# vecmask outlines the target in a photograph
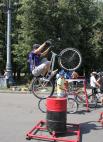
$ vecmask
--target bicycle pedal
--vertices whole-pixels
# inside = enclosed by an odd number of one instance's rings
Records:
[[[39,81],[44,81],[48,82],[50,80],[47,78],[43,77],[39,79],[41,80]]]

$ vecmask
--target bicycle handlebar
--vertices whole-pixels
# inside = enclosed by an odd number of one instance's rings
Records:
[[[52,44],[52,40],[50,39],[45,42],[46,46],[50,47]]]

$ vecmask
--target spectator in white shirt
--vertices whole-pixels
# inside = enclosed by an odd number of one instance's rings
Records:
[[[92,93],[96,93],[97,91],[98,86],[100,89],[100,84],[99,83],[96,79],[97,73],[96,72],[92,72],[91,74],[90,81],[90,85],[92,89]]]

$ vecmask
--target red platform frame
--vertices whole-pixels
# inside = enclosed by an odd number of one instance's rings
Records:
[[[38,122],[37,125],[32,128],[33,129],[29,131],[26,135],[26,139],[30,140],[31,139],[37,139],[42,140],[40,139],[45,140],[56,141],[71,142],[80,142],[80,129],[79,124],[71,124],[67,123],[66,125],[67,129],[65,133],[62,134],[62,133],[58,135],[57,133],[53,131],[54,132],[49,132],[46,126],[46,121],[41,120],[41,121]],[[72,135],[73,136],[77,138],[74,139],[66,138],[64,138],[68,136],[69,138],[71,133]],[[47,134],[47,135],[42,133],[46,132]]]
[[[98,122],[100,122],[102,125],[103,128],[103,112],[100,112],[100,116]]]

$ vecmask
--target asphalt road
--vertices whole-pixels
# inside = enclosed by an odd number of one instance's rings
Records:
[[[0,142],[27,142],[30,140],[26,140],[26,133],[30,131],[40,120],[45,120],[46,118],[46,114],[40,112],[37,105],[38,101],[32,94],[20,93],[22,94],[14,93],[0,93]],[[103,142],[103,128],[102,128],[100,123],[97,122],[97,121],[99,117],[99,112],[102,111],[103,111],[103,107],[100,107],[95,110],[91,110],[90,112],[86,112],[86,109],[81,109],[75,114],[67,114],[67,122],[69,123],[80,124],[81,138],[80,142]],[[38,142],[43,140],[36,140],[32,139],[31,142]]]

